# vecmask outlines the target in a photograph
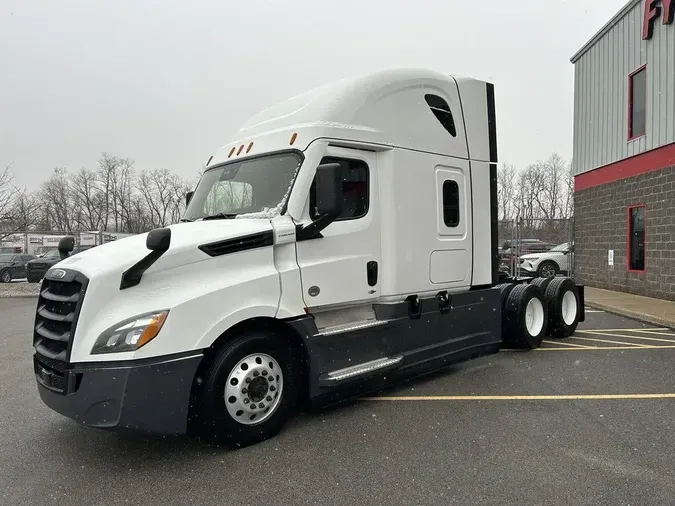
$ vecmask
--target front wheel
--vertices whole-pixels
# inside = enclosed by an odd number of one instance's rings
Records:
[[[292,344],[276,333],[249,332],[223,345],[204,372],[202,390],[199,401],[199,412],[200,424],[209,438],[217,442],[222,442],[235,446],[246,446],[260,442],[276,435],[293,413],[297,401],[299,389],[299,366]]]
[[[558,266],[554,262],[550,261],[544,261],[538,268],[537,275],[542,278],[554,278],[559,271]]]
[[[10,271],[8,270],[4,270],[0,275],[0,282],[5,283],[10,283],[12,280],[12,276]]]

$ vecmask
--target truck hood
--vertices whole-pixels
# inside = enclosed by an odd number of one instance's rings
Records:
[[[198,246],[215,242],[273,230],[269,219],[224,219],[182,223],[171,225],[171,242],[169,250],[147,270],[148,274],[209,259],[207,254],[199,250]],[[78,253],[55,264],[51,269],[60,268],[72,269],[83,274],[89,279],[103,277],[114,274],[120,274],[140,260],[150,252],[146,247],[147,232],[112,242]]]

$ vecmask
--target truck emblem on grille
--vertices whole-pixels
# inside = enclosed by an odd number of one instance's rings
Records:
[[[67,272],[62,269],[56,269],[51,272],[51,277],[55,278],[56,279],[61,279],[65,277],[66,273]]]

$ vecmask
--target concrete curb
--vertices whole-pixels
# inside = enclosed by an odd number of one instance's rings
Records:
[[[630,310],[622,309],[600,303],[585,301],[588,307],[601,310],[613,314],[626,317],[645,323],[662,326],[670,328],[675,328],[675,321],[661,318],[651,315]]]
[[[24,299],[33,298],[37,299],[39,296],[39,294],[19,294],[15,295],[7,294],[0,294],[0,299]]]

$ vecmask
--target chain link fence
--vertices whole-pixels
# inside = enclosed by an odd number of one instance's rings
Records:
[[[556,219],[520,219],[499,221],[500,269],[512,276],[523,276],[552,277],[558,275],[574,277],[574,218]]]

